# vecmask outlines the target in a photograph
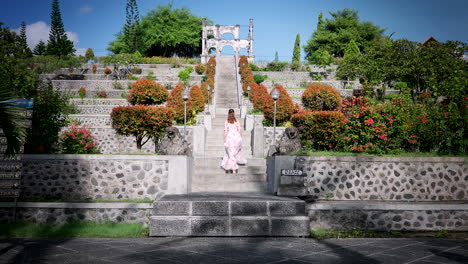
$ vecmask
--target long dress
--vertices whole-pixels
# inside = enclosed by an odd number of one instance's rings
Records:
[[[225,154],[221,163],[221,167],[226,170],[238,170],[238,164],[246,164],[246,160],[242,150],[242,137],[241,128],[239,122],[237,121],[231,124],[226,119],[224,126],[224,140]]]

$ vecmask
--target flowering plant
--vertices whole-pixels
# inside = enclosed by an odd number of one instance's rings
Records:
[[[196,65],[195,66],[195,71],[196,73],[201,75],[202,74],[206,71],[206,65],[204,64],[198,64]]]
[[[81,99],[83,99],[87,96],[86,95],[87,92],[85,87],[81,87],[78,91],[78,94]]]
[[[157,83],[153,80],[145,79],[140,79],[131,85],[132,88],[128,97],[128,101],[133,105],[142,104],[144,105],[159,104],[165,103],[169,95],[166,88],[162,85]]]
[[[89,131],[88,131],[86,126],[80,127],[73,125],[67,130],[62,133],[60,137],[60,141],[62,146],[62,152],[66,154],[86,154],[99,153],[98,149],[97,147],[98,143],[93,136],[91,136]]]
[[[108,95],[106,91],[100,91],[96,92],[96,97],[99,98],[107,98],[108,96]]]
[[[105,68],[104,71],[105,74],[108,75],[112,73],[112,70],[108,68]]]

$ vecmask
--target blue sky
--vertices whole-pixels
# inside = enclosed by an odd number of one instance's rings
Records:
[[[393,39],[404,38],[415,41],[422,41],[433,35],[438,41],[457,40],[468,43],[468,0],[394,0],[390,1],[376,0],[239,0],[232,1],[196,0],[172,0],[174,8],[187,7],[197,16],[210,18],[215,24],[226,25],[241,24],[241,37],[247,37],[249,18],[254,18],[254,52],[257,60],[272,60],[277,50],[280,60],[290,61],[296,34],[301,35],[301,45],[305,45],[316,27],[318,14],[322,11],[326,19],[330,17],[328,12],[348,8],[359,11],[360,21],[370,21],[386,30],[386,34],[395,33]],[[80,53],[91,46],[96,55],[108,55],[107,44],[114,39],[114,34],[120,30],[125,22],[125,12],[126,0],[60,0],[61,13],[65,28]],[[51,0],[14,0],[12,1],[3,1],[0,11],[0,21],[12,29],[18,29],[22,20],[27,24],[28,43],[33,47],[40,39],[47,40],[50,22]],[[137,0],[141,16],[160,5],[167,5],[170,0]]]

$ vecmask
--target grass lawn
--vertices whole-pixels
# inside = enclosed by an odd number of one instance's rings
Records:
[[[415,231],[391,232],[380,231],[360,230],[348,230],[344,231],[329,229],[324,229],[320,228],[311,230],[310,237],[316,239],[343,238],[411,238],[424,237],[435,238],[458,239],[464,239],[468,238],[468,232],[459,232],[443,230],[437,231],[423,231],[419,232]]]
[[[148,228],[143,227],[143,224],[139,223],[117,223],[105,222],[101,223],[91,222],[71,222],[60,226],[54,225],[36,224],[25,222],[19,222],[15,223],[0,223],[0,237],[58,237],[62,238],[67,237],[148,237]]]

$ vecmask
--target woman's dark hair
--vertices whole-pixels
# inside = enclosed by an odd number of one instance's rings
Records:
[[[228,116],[227,121],[232,124],[237,121],[235,117],[234,111],[233,109],[229,109],[228,114]]]

